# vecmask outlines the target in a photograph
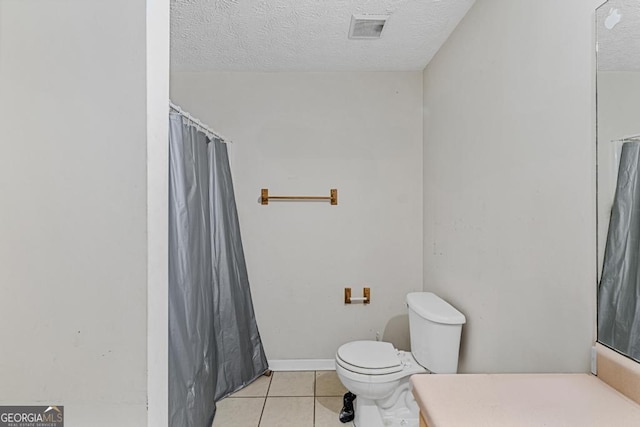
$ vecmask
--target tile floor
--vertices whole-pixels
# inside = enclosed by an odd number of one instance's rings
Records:
[[[342,397],[347,390],[343,387],[334,371],[299,371],[297,372],[274,372],[271,377],[263,376],[247,387],[217,403],[217,413],[212,427],[350,427],[353,423],[343,424],[337,419],[342,406]]]

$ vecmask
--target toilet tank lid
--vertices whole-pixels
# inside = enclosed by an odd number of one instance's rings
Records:
[[[464,315],[448,303],[433,293],[427,292],[414,292],[407,295],[406,300],[409,307],[419,315],[424,318],[433,322],[444,324],[453,324],[458,325],[466,323],[466,319]]]

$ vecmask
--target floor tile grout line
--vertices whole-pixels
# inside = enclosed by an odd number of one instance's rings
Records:
[[[260,427],[264,413],[266,405],[266,403],[269,392],[275,373],[273,371],[269,377],[268,375],[269,380],[269,384],[266,391],[264,398],[262,409],[259,419],[258,424],[256,427]]]
[[[313,404],[313,419],[312,417],[313,426],[315,427],[316,421],[316,402],[317,382],[317,371],[314,371],[313,376]]]
[[[270,396],[267,398],[276,400],[276,399],[280,400],[281,399],[309,399],[309,398],[313,399],[314,397],[310,395],[297,395],[293,396]],[[336,396],[331,396],[334,397],[338,397]]]
[[[220,401],[218,403],[224,400],[225,401],[229,400],[232,401],[247,400],[256,399],[260,399],[266,397],[262,395],[260,396],[255,396],[235,397],[226,397]]]

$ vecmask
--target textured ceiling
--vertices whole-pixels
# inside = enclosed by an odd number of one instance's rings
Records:
[[[172,71],[182,71],[398,71],[423,70],[476,0],[171,0],[171,43]],[[352,14],[390,14],[381,39],[373,40],[351,40],[347,38]]]
[[[597,10],[598,69],[604,71],[640,71],[640,2],[627,0],[610,0]],[[620,15],[620,22],[610,30],[605,27],[605,21],[612,11],[614,15]]]

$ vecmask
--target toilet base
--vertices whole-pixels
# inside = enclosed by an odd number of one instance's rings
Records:
[[[355,404],[355,412],[354,427],[419,427],[419,408],[411,392],[411,386],[407,377],[401,383],[397,390],[388,398],[377,402],[373,400],[365,398],[359,395],[354,402]]]

